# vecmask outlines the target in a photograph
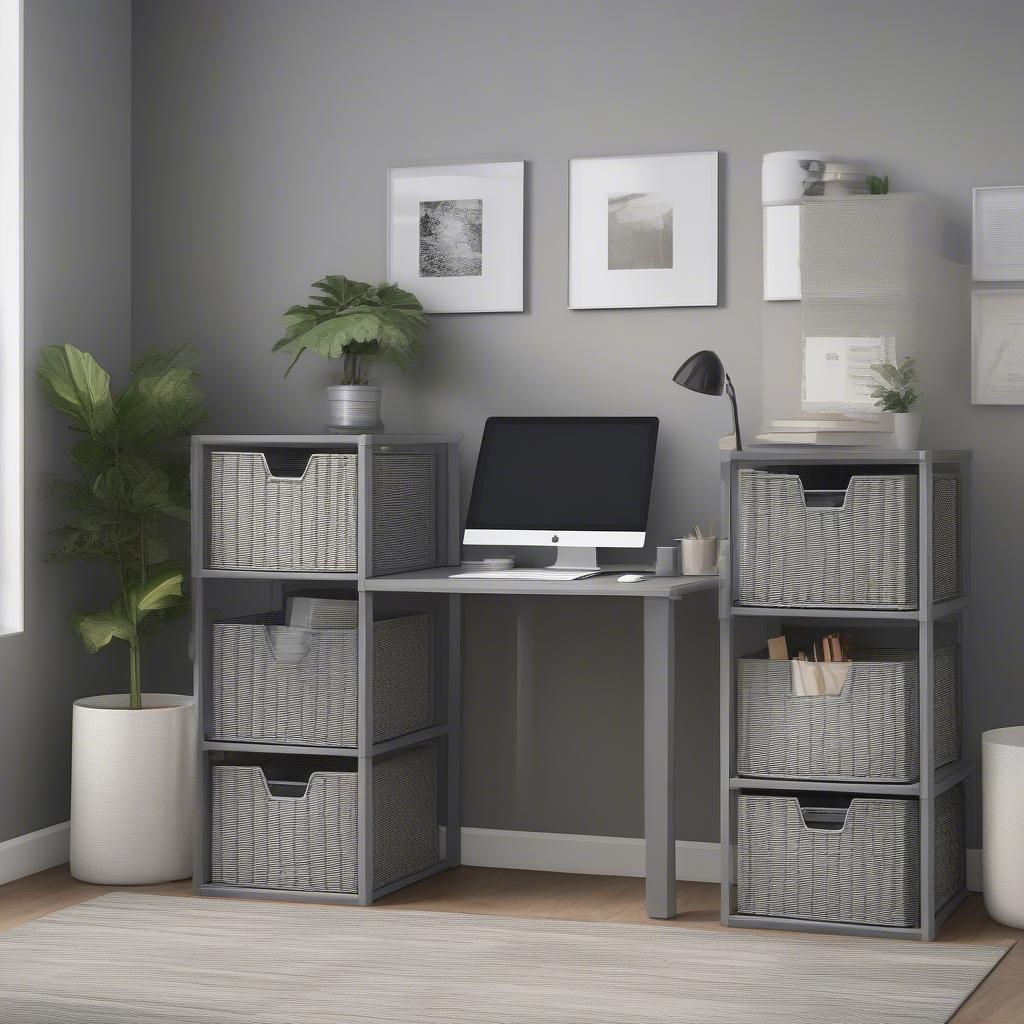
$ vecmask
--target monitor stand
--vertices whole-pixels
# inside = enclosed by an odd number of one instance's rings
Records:
[[[595,574],[601,571],[597,558],[597,549],[593,547],[577,547],[559,546],[556,550],[556,557],[555,562],[545,568],[555,571],[572,571],[582,573]]]

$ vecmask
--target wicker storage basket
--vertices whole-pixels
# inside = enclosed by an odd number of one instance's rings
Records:
[[[299,449],[274,452],[275,473],[263,452],[211,452],[209,471],[209,564],[210,568],[314,572],[356,572],[358,567],[357,545],[357,454],[347,452],[309,452]],[[375,574],[404,571],[436,565],[437,458],[427,453],[375,453],[372,460],[374,483],[372,527]]]
[[[841,828],[815,827],[807,821],[823,824],[834,814],[829,807],[819,812],[813,795],[802,801],[794,796],[741,793],[738,802],[738,912],[743,914],[900,927],[917,927],[920,922],[918,801],[911,799],[853,798]],[[937,910],[963,888],[965,878],[962,791],[957,785],[936,798],[934,886]]]
[[[358,850],[357,773],[353,771],[314,771],[306,784],[285,780],[283,787],[274,780],[292,774],[286,766],[268,763],[265,767],[250,765],[215,765],[212,769],[211,880],[216,883],[247,887],[356,894],[358,882]],[[436,747],[422,745],[373,761],[374,817],[373,885],[376,889],[436,863],[440,857],[437,806]]]
[[[918,663],[915,651],[861,650],[849,671],[841,693],[833,695],[792,696],[791,663],[762,657],[737,659],[737,771],[740,776],[849,781],[916,782],[919,762]],[[934,741],[936,769],[960,758],[959,650],[955,644],[936,649],[934,660]]]
[[[345,628],[301,629],[283,626],[281,616],[256,616],[214,624],[212,659],[212,738],[323,746],[356,747],[358,740],[357,602],[351,601],[350,622]],[[427,614],[408,614],[374,620],[373,667],[373,741],[386,740],[433,724],[431,626]]]
[[[918,483],[916,475],[853,475],[839,505],[808,505],[803,483],[798,475],[743,469],[739,472],[738,535],[738,596],[741,604],[772,607],[866,608],[913,609],[918,606]],[[934,520],[936,539],[933,555],[933,599],[944,600],[960,595],[960,551],[958,478],[938,473],[934,481]]]

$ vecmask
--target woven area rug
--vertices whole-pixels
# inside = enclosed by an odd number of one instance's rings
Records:
[[[0,1019],[5,1024],[199,1024],[302,1024],[374,1022],[378,1024],[592,1024],[795,1024],[945,1023],[1007,951],[1006,947],[960,946],[872,940],[813,940],[740,932],[705,932],[673,927],[614,925],[441,913],[362,910],[122,893],[106,895],[0,934]]]

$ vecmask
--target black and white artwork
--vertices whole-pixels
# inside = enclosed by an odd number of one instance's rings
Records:
[[[523,311],[524,247],[524,192],[525,164],[521,161],[390,168],[388,174],[388,280],[415,294],[427,313],[516,312]]]
[[[569,308],[594,309],[716,305],[718,301],[718,153],[714,151],[643,156],[575,158],[569,164]]]
[[[482,260],[483,204],[481,198],[471,199],[450,199],[419,202],[419,272],[421,277],[469,277],[482,275]]]
[[[673,209],[671,199],[661,192],[614,194],[608,196],[608,270],[646,270],[671,269],[673,265]]]

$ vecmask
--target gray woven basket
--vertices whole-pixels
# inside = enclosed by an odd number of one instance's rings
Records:
[[[749,777],[855,781],[916,782],[919,762],[918,663],[915,651],[860,650],[839,695],[792,696],[790,663],[761,657],[737,659],[737,773]],[[956,644],[936,649],[934,660],[934,741],[936,769],[960,758],[959,650]]]
[[[308,571],[355,572],[357,568],[357,455],[313,453],[300,476],[273,477],[263,452],[212,452],[210,459],[210,567],[225,569],[237,568],[288,571]]]
[[[356,572],[358,567],[357,542],[357,454],[347,452],[306,454],[297,448],[286,475],[274,476],[263,452],[212,452],[210,458],[208,487],[210,496],[209,563],[210,568],[316,572]],[[374,479],[372,530],[375,574],[408,571],[437,564],[437,458],[431,453],[375,453],[372,460]],[[288,451],[276,453],[275,458],[287,461]]]
[[[356,893],[358,881],[357,773],[349,772],[315,771],[299,795],[275,796],[271,768],[236,765],[215,765],[212,769],[211,874],[212,882],[245,887],[323,892]],[[374,888],[378,888],[436,863],[440,858],[437,810],[436,750],[433,745],[423,745],[375,760],[373,770],[374,812]]]
[[[326,746],[354,747],[358,744],[357,602],[352,600],[348,627],[312,630],[284,627],[281,615],[257,616],[214,624],[212,664],[212,738]],[[374,620],[373,740],[380,742],[433,724],[431,627],[427,614],[410,614]]]
[[[745,469],[739,471],[738,533],[738,596],[741,604],[772,607],[867,608],[914,609],[918,604],[918,481],[914,475],[853,475],[840,507],[808,506],[803,486],[798,475]],[[935,479],[934,519],[943,543],[934,545],[934,595],[937,601],[959,596],[959,567],[958,482],[955,476],[939,474]]]
[[[743,793],[738,799],[738,912],[743,914],[900,927],[917,927],[920,922],[919,867],[919,808],[916,799],[853,798],[841,829],[809,827],[804,817],[821,819],[812,805],[801,810],[800,801],[794,796]],[[936,799],[934,888],[936,909],[940,908],[964,886],[963,815],[961,786],[955,786]]]

